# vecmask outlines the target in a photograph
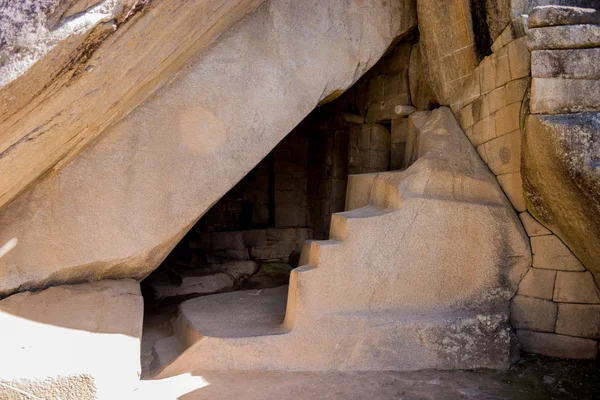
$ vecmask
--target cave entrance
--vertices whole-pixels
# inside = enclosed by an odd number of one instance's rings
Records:
[[[143,351],[144,370],[151,369],[150,364],[157,354],[154,344],[161,337],[178,336],[176,318],[187,312],[187,324],[194,320],[203,321],[203,334],[222,335],[221,325],[234,321],[248,333],[264,334],[268,324],[275,330],[283,320],[287,295],[286,287],[292,270],[298,266],[303,245],[310,240],[329,239],[331,214],[345,210],[346,191],[349,174],[373,173],[402,168],[408,129],[407,108],[412,110],[409,86],[409,61],[416,37],[410,36],[399,43],[352,87],[336,99],[318,107],[278,144],[267,156],[201,218],[157,269],[141,283],[146,303]],[[204,296],[231,292],[238,293],[235,310],[221,310],[216,299],[208,327],[202,310],[184,309],[189,299],[203,297],[203,308],[211,308],[212,301]],[[252,293],[273,293],[271,300],[255,305],[259,300]],[[224,320],[215,324],[214,313],[229,316]]]

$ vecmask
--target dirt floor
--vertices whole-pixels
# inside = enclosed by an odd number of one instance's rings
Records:
[[[600,399],[600,368],[598,362],[572,361],[527,355],[508,371],[427,371],[403,373],[389,372],[302,373],[294,372],[242,372],[238,371],[218,372],[200,371],[188,376],[181,376],[159,381],[144,380],[136,393],[140,399],[221,400],[245,400],[292,399],[297,400],[330,399],[338,400],[355,399],[394,399],[398,400],[435,399],[523,399],[531,400],[568,399]]]

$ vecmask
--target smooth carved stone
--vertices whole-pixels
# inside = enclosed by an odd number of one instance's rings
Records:
[[[525,195],[530,213],[560,238],[595,276],[600,284],[600,214],[600,156],[600,114],[596,112],[566,115],[531,115],[526,118],[523,145],[523,164],[522,171]],[[582,267],[573,262],[572,266],[582,271]]]
[[[531,268],[527,274],[519,284],[519,288],[517,294],[527,296],[548,300],[552,300],[556,275],[556,271],[539,269],[537,268]]]
[[[533,266],[539,268],[572,271],[584,271],[585,269],[578,260],[559,238],[554,235],[540,236],[532,237],[531,241],[533,257]]]
[[[519,215],[527,233],[530,237],[546,235],[550,235],[553,233],[550,231],[537,221],[527,212],[524,212]]]
[[[596,359],[598,350],[598,343],[594,340],[547,333],[536,332],[523,330],[517,330],[517,336],[523,351],[553,357],[579,359]]]
[[[527,46],[531,51],[535,50],[552,49],[574,49],[591,48],[600,46],[600,25],[572,25],[570,26],[561,26],[538,28],[529,29],[527,37]]]
[[[521,136],[520,131],[515,131],[489,141],[480,146],[482,156],[494,174],[499,175],[519,171],[521,163],[520,151],[521,149]],[[496,122],[496,127],[498,126]]]
[[[526,206],[524,198],[523,189],[522,178],[520,172],[507,173],[509,174],[498,175],[497,178],[500,185],[511,203],[518,212],[526,211]]]
[[[404,105],[396,105],[394,109],[395,114],[399,117],[405,117],[410,115],[417,111],[416,107]]]
[[[558,302],[592,304],[600,304],[600,291],[591,273],[587,271],[583,272],[574,272],[558,271],[554,290],[553,301]]]
[[[0,212],[0,247],[16,237],[19,243],[0,259],[0,294],[6,295],[20,288],[39,288],[50,282],[125,277],[145,278],[158,265],[201,216],[248,172],[320,102],[347,89],[378,60],[395,40],[417,26],[413,1],[380,2],[356,12],[363,2],[338,0],[310,3],[269,0],[203,51],[196,51],[192,61],[165,86],[110,129],[60,171],[32,187]],[[137,29],[152,29],[152,24],[137,24]]]
[[[594,48],[592,49],[554,50],[539,50],[532,52],[532,77],[549,78],[555,77],[573,79],[600,79],[600,48]]]
[[[537,7],[529,14],[528,23],[529,28],[543,27],[561,25],[592,24],[600,24],[600,10],[592,8],[585,8],[565,6],[550,5],[546,6]]]
[[[0,399],[40,398],[67,399],[109,399],[130,398],[139,380],[140,368],[140,349],[143,315],[143,300],[138,283],[131,279],[119,280],[104,280],[89,284],[67,285],[52,287],[36,293],[24,292],[13,295],[0,301],[0,324],[2,328],[0,378]],[[10,387],[22,387],[37,397],[18,397]]]
[[[594,339],[600,339],[600,305],[566,304],[559,304],[558,309],[558,317],[556,327],[556,333],[572,336],[582,337]]]
[[[518,329],[529,329],[544,332],[553,332],[555,325],[557,313],[557,305],[551,301],[518,295],[511,300],[511,324]]]
[[[429,110],[435,107],[438,103],[425,76],[424,67],[419,43],[415,43],[412,47],[410,54],[409,71],[409,80],[411,103],[419,110]]]
[[[532,114],[548,114],[575,113],[589,111],[600,111],[600,80],[578,79],[546,78],[533,78],[532,81],[530,101],[530,109]]]
[[[507,102],[509,105],[513,103],[519,102],[519,103],[523,101],[524,97],[530,81],[530,77],[524,77],[526,78],[517,79],[510,82],[506,85],[507,98]]]

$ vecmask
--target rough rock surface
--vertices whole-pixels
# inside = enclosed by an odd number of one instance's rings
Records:
[[[565,115],[528,115],[523,141],[523,164],[522,169],[525,195],[528,209],[532,215],[555,233],[573,252],[586,267],[594,274],[596,281],[600,283],[600,113],[593,112]]]
[[[140,344],[142,331],[143,301],[138,283],[131,279],[101,281],[89,284],[56,286],[37,293],[19,293],[0,301],[0,325],[2,329],[0,375],[0,398],[8,400],[43,398],[48,399],[76,399],[81,400],[122,398],[123,393],[131,392],[137,385],[140,373]],[[23,396],[24,391],[32,396]]]
[[[0,123],[0,207],[10,201],[27,186],[43,175],[54,173],[113,124],[120,120],[183,67],[195,54],[211,45],[217,37],[261,4],[263,0],[97,0],[2,0],[0,7]]]
[[[318,104],[343,92],[377,61],[395,39],[417,26],[413,1],[380,2],[365,8],[360,0],[310,3],[273,0],[265,3],[255,12],[220,37],[217,43],[199,55],[169,83],[107,132],[58,173],[39,183],[0,211],[0,246],[9,245],[0,261],[0,295],[20,289],[42,287],[52,282],[95,280],[111,277],[144,277],[158,265],[194,222],[253,167]],[[94,113],[103,114],[96,103]],[[5,165],[0,165],[0,170],[9,171]]]

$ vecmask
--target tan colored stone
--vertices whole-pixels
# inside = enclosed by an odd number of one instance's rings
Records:
[[[495,69],[496,79],[496,87],[499,87],[505,84],[511,80],[511,71],[510,66],[508,53],[507,49],[511,47],[504,47],[500,49],[494,55]],[[515,79],[514,76],[512,79]]]
[[[520,171],[521,159],[520,155],[521,151],[521,134],[518,130],[496,138],[481,145],[484,149],[487,159],[486,163],[495,175],[500,175]],[[496,128],[498,125],[497,120],[496,122]]]
[[[532,217],[529,213],[524,212],[519,215],[527,233],[530,237],[546,235],[550,235],[553,233],[546,228]]]
[[[500,185],[503,190],[511,203],[518,212],[526,211],[526,206],[524,198],[522,177],[520,172],[507,173],[509,174],[498,175],[497,178]]]
[[[16,30],[0,28],[8,42],[1,50],[2,67],[0,81],[11,82],[0,89],[0,186],[0,207],[6,204],[42,175],[52,174],[70,161],[86,146],[102,136],[106,128],[118,122],[193,59],[195,55],[207,49],[215,39],[257,8],[264,1],[258,0],[229,1],[209,0],[199,4],[184,0],[154,2],[150,8],[147,1],[121,0],[106,1],[67,18],[58,11],[68,4],[76,1],[50,0],[32,10],[22,5],[32,3],[12,2],[18,10],[11,18],[4,18],[3,23],[13,24]],[[50,9],[58,13],[49,21]],[[8,56],[3,51],[15,52]]]
[[[589,24],[600,24],[600,10],[589,8],[575,7],[555,5],[549,5],[547,6],[537,7],[530,13],[528,21],[530,28],[564,25]]]
[[[523,102],[525,94],[529,85],[530,80],[529,76],[524,78],[518,79],[507,83],[505,87],[506,89],[507,100],[507,104],[510,104],[518,102]]]
[[[438,102],[425,76],[425,69],[421,55],[420,44],[417,43],[413,45],[410,56],[409,74],[410,96],[412,104],[419,110],[429,110],[437,106]]]
[[[60,398],[95,399],[116,399],[132,392],[138,383],[140,372],[140,349],[143,315],[143,301],[138,283],[131,279],[123,280],[105,280],[89,284],[68,285],[52,287],[36,293],[24,292],[11,296],[0,301],[0,325],[3,331],[0,346],[3,361],[0,366],[0,380],[5,384],[17,387],[21,384],[43,397],[50,393]],[[0,399],[14,399],[12,389],[0,384]],[[39,393],[40,388],[48,392]]]
[[[448,104],[453,95],[458,92],[477,66],[479,61],[475,48],[475,40],[469,0],[430,0],[426,1],[417,1],[417,11],[419,23],[421,54],[425,67],[425,75],[440,104]],[[439,29],[442,25],[445,29]]]
[[[512,326],[518,329],[528,329],[543,332],[554,332],[557,314],[557,305],[551,301],[518,295],[511,300],[511,322]]]
[[[600,291],[597,286],[592,275],[589,271],[581,272],[576,272],[558,271],[556,281],[553,298],[554,301],[559,302],[573,303],[596,304],[600,304]]]
[[[496,137],[496,124],[494,116],[488,116],[473,125],[472,130],[471,136],[469,138],[474,146],[479,146],[484,143],[488,142]]]
[[[394,118],[391,123],[391,143],[393,144],[398,143],[402,143],[407,141],[408,131],[408,118]]]
[[[600,79],[600,48],[591,48],[593,49],[541,50],[532,51],[532,76],[536,78],[548,78],[585,79]]]
[[[494,113],[501,108],[505,107],[507,104],[507,96],[505,87],[503,86],[496,88],[487,95],[489,99],[489,109],[490,113]]]
[[[572,336],[582,337],[594,339],[600,339],[600,305],[566,304],[558,304],[558,316],[556,328],[556,333]]]
[[[305,264],[293,270],[288,290],[253,293],[234,292],[216,296],[206,296],[183,303],[180,307],[180,323],[173,339],[180,347],[177,358],[161,359],[164,367],[158,378],[191,371],[200,366],[210,369],[232,369],[330,370],[342,368],[350,370],[386,370],[485,366],[495,368],[509,366],[510,331],[508,320],[508,303],[531,264],[528,240],[514,211],[501,191],[495,179],[464,135],[449,108],[443,107],[432,112],[418,128],[416,160],[405,170],[350,176],[346,201],[359,208],[332,215],[330,241],[311,241],[301,257]],[[222,356],[241,348],[245,349],[234,358]],[[414,122],[422,115],[420,111],[408,118]],[[246,307],[251,302],[257,309]],[[232,319],[241,323],[227,324]],[[441,233],[447,240],[438,240]]]
[[[556,49],[570,49],[600,47],[600,26],[588,24],[590,25],[580,25],[558,26],[535,28],[529,29],[527,35],[527,47],[531,50]]]
[[[515,131],[520,130],[520,125],[521,103],[514,103],[502,108],[495,113],[496,129],[496,134],[498,137]]]
[[[578,260],[559,238],[554,235],[540,236],[532,237],[531,241],[533,257],[533,266],[539,268],[572,271],[584,271],[585,269]]]
[[[0,293],[6,295],[20,288],[39,288],[51,282],[127,277],[143,278],[156,268],[175,245],[202,215],[246,174],[318,104],[347,89],[380,58],[395,40],[416,26],[414,2],[379,2],[356,13],[361,3],[338,1],[305,5],[277,0],[269,0],[229,31],[207,50],[194,52],[193,60],[166,85],[121,121],[103,132],[102,136],[57,174],[51,174],[0,211],[0,247],[14,239],[19,241],[0,261]],[[138,34],[154,27],[151,19],[167,7],[172,9],[163,33],[168,42],[186,49],[201,36],[189,34],[196,24],[222,32],[220,24],[212,25],[212,14],[190,3],[187,9],[161,2],[135,24],[135,29],[123,29],[123,34]],[[111,121],[96,101],[115,103],[115,98],[101,90],[98,96],[72,98],[71,102],[92,104],[93,112],[104,123],[96,125],[79,113],[66,112],[61,117],[73,122],[74,128],[59,124],[55,133],[46,132],[33,142],[53,143],[34,155],[36,160],[58,159],[64,154],[56,148],[77,141],[71,132],[89,124],[93,130]],[[0,160],[2,194],[15,176],[12,171],[41,171],[13,156]],[[107,61],[106,68],[117,71],[115,58],[123,53],[109,53],[113,46],[97,54]],[[128,80],[143,73],[126,65],[121,66]],[[139,40],[119,41],[128,52],[139,53],[129,45],[141,46]],[[235,2],[237,14],[245,14],[247,3]],[[104,74],[95,88],[114,84]],[[181,56],[170,47],[169,56],[176,58]],[[141,35],[142,43],[154,43],[145,35]],[[133,104],[123,98],[128,112]],[[44,115],[31,112],[32,117],[43,119]],[[185,40],[178,34],[182,24]],[[48,119],[49,127],[59,120]],[[198,20],[187,20],[192,13]],[[219,12],[225,5],[219,0]],[[215,18],[224,16],[217,11]]]
[[[488,93],[493,90],[498,86],[496,79],[496,72],[495,68],[496,64],[494,60],[494,55],[486,57],[479,65],[480,71],[480,79],[481,91],[482,95]]]
[[[597,342],[592,340],[548,333],[535,332],[523,330],[517,330],[517,334],[522,350],[526,352],[539,354],[552,357],[579,359],[596,359],[598,348]]]
[[[472,103],[472,107],[473,115],[474,122],[477,122],[489,116],[490,115],[489,100],[489,93],[480,97]]]
[[[517,294],[527,296],[543,299],[552,300],[556,274],[556,271],[539,269],[537,268],[531,268],[527,274],[519,284],[519,288]]]
[[[576,79],[548,78],[533,78],[531,87],[530,108],[532,114],[551,114],[570,113],[588,111],[600,111],[600,80]]]
[[[463,130],[465,130],[469,128],[474,124],[472,107],[471,103],[460,110],[457,114],[457,119],[461,126]]]
[[[507,45],[508,54],[510,65],[510,73],[513,80],[525,77],[530,75],[531,65],[531,55],[524,38],[520,38]]]
[[[598,154],[600,154],[600,114],[596,112],[555,115],[529,115],[526,120],[523,145],[523,169],[524,187],[528,208],[534,216],[560,238],[595,276],[596,280],[600,285],[600,202],[597,197],[600,192],[600,181],[596,167]]]

